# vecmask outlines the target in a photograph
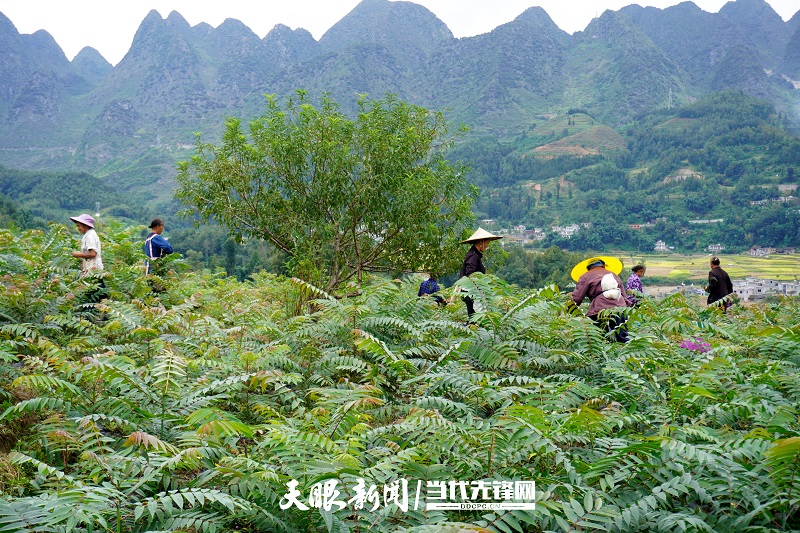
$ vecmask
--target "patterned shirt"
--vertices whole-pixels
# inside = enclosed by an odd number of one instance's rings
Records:
[[[635,304],[639,301],[636,295],[632,294],[631,295],[631,291],[636,291],[643,294],[643,287],[639,276],[635,272],[630,275],[627,281],[626,286],[627,299],[631,304]]]
[[[92,270],[103,270],[103,265],[101,257],[101,247],[99,237],[94,229],[90,229],[85,233],[83,234],[81,242],[81,252],[87,254],[89,250],[93,250],[97,253],[94,258],[82,258],[82,276],[86,275]]]
[[[429,279],[422,282],[419,287],[418,296],[429,295],[434,293],[439,292],[440,288],[436,280],[432,279]]]

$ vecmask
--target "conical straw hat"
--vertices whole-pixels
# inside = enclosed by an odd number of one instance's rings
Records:
[[[618,275],[621,273],[623,266],[621,261],[617,258],[606,256],[594,256],[580,262],[574,266],[571,272],[571,276],[573,280],[578,281],[581,275],[582,275],[588,271],[588,265],[598,261],[604,261],[606,269]]]
[[[478,230],[471,236],[467,239],[461,241],[462,244],[474,242],[482,240],[494,240],[501,239],[504,237],[494,235],[490,233],[482,228],[478,228]]]

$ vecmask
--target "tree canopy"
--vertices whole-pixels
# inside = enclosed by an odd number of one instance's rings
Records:
[[[478,191],[464,180],[464,167],[450,164],[442,155],[452,142],[443,114],[403,102],[391,95],[377,101],[359,97],[357,117],[351,118],[340,112],[338,104],[325,95],[315,106],[306,93],[300,91],[283,106],[275,97],[268,97],[265,114],[249,123],[249,136],[238,118],[229,119],[220,146],[201,142],[198,136],[197,154],[179,166],[177,195],[204,219],[215,219],[237,236],[265,239],[290,256],[290,271],[300,278],[331,289],[368,271],[455,270],[461,255],[456,250],[458,240],[472,216],[471,208]]]

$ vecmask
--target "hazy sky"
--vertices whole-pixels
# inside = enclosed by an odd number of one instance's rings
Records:
[[[52,35],[70,60],[86,45],[95,48],[112,64],[118,63],[129,48],[137,28],[150,10],[156,9],[165,19],[172,10],[179,12],[192,26],[204,22],[216,27],[228,17],[240,20],[262,38],[279,22],[293,28],[305,28],[317,38],[355,7],[360,0],[50,0],[0,0],[0,12],[10,19],[20,33],[28,34],[43,29]],[[490,31],[499,25],[511,21],[528,7],[541,5],[559,27],[570,33],[583,30],[593,18],[607,9],[616,10],[632,3],[663,8],[677,4],[679,0],[417,0],[413,3],[424,5],[448,26],[456,37],[472,36]],[[766,0],[785,21],[791,18],[800,8],[799,0]],[[708,12],[717,12],[727,0],[695,0],[695,4]]]

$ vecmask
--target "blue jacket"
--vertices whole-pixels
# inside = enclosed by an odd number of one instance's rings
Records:
[[[143,250],[148,259],[146,262],[147,270],[148,275],[151,271],[151,267],[150,260],[154,260],[174,252],[173,248],[166,239],[157,233],[151,232],[147,237],[143,246]]]

